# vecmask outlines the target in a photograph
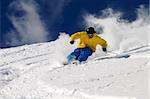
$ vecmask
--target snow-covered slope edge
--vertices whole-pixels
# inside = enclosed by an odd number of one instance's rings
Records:
[[[149,59],[150,57],[150,46],[144,46],[139,49],[132,50],[127,53],[131,54],[131,57],[126,59],[114,59],[95,61],[89,63],[76,66],[77,65],[70,65],[63,67],[60,63],[65,60],[66,55],[70,53],[74,49],[75,45],[71,47],[67,42],[69,37],[67,35],[63,35],[63,38],[61,38],[56,41],[49,43],[43,43],[23,46],[14,48],[6,49],[1,49],[0,52],[0,99],[148,99],[148,69],[150,65]],[[97,54],[102,55],[101,52],[96,53],[90,58],[97,56]]]

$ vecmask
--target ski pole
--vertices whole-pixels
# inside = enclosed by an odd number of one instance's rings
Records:
[[[106,51],[113,54],[117,55],[119,54],[111,51]]]
[[[111,51],[107,51],[107,52],[112,53],[121,57],[127,58],[131,56],[130,55],[123,53],[122,54],[122,55]]]

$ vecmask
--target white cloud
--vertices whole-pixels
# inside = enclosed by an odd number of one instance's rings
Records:
[[[94,15],[90,14],[88,14],[85,16],[84,16],[86,27],[92,26],[96,28],[97,31],[99,31],[99,28],[103,27],[103,33],[99,35],[106,39],[109,45],[109,49],[112,50],[118,49],[122,50],[126,50],[136,46],[147,45],[148,43],[148,24],[149,20],[148,13],[148,9],[147,9],[142,6],[141,5],[139,9],[137,9],[137,14],[138,16],[136,20],[130,23],[125,20],[120,19],[122,13],[118,12],[115,12],[111,9],[107,9],[102,12],[104,13],[103,15],[98,17]]]
[[[38,12],[38,7],[37,3],[33,0],[17,0],[13,2],[12,2],[9,7],[10,11],[13,11],[9,13],[8,16],[12,23],[14,27],[11,31],[7,36],[7,37],[9,40],[7,43],[14,46],[17,45],[29,43],[33,43],[46,41],[48,40],[47,37],[48,33],[44,24],[40,18],[40,16]]]

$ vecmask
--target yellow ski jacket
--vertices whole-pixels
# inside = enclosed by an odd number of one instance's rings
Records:
[[[107,42],[103,39],[97,35],[96,34],[95,32],[92,38],[89,38],[87,33],[85,32],[78,32],[76,33],[72,35],[71,34],[70,41],[73,41],[77,39],[80,39],[80,43],[78,44],[77,48],[83,48],[88,47],[92,49],[94,53],[96,51],[96,47],[99,43],[100,46],[102,46],[102,48],[106,48],[107,46]]]

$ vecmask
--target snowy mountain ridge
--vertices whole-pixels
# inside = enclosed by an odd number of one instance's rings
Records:
[[[71,46],[67,43],[69,37],[67,35],[63,35],[64,38],[61,37],[57,40],[53,42],[47,43],[43,43],[28,45],[17,47],[5,49],[0,49],[0,99],[148,99],[148,74],[150,63],[149,58],[150,60],[150,46],[148,45],[136,47],[125,51],[121,51],[117,50],[113,52],[118,53],[122,52],[127,53],[131,55],[129,58],[101,60],[95,61],[89,61],[96,57],[104,55],[103,51],[99,51],[91,56],[86,64],[76,65],[71,65],[63,66],[61,63],[65,61],[65,57],[74,49],[77,43],[77,41],[75,45]]]

